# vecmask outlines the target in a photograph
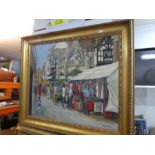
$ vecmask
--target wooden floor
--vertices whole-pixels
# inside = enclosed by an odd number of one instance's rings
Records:
[[[16,135],[16,127],[12,127],[11,129],[8,129],[0,131],[0,135]]]

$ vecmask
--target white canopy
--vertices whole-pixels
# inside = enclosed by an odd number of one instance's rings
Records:
[[[118,62],[115,62],[115,63],[107,65],[105,65],[97,67],[90,69],[87,70],[79,74],[71,79],[69,80],[71,81],[82,80],[97,79],[103,78],[105,77],[109,77],[118,67]]]
[[[118,69],[114,71],[107,79],[108,85],[107,84],[109,92],[108,103],[105,109],[105,111],[108,111],[118,113],[118,92],[119,86],[118,88],[119,84],[118,86],[119,83],[118,74]]]

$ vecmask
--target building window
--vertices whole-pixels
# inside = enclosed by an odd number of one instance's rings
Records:
[[[111,36],[110,36],[100,39],[97,40],[97,66],[106,65],[104,64],[109,64],[113,63],[113,38],[112,40]]]

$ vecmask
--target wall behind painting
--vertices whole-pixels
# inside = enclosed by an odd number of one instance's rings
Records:
[[[149,127],[155,126],[155,121],[154,117],[155,111],[155,87],[145,87],[141,88],[135,88],[135,114],[138,115],[143,114],[145,119],[146,119],[147,125]],[[136,25],[135,28],[135,49],[148,48],[155,47],[155,23],[150,23],[148,24]]]

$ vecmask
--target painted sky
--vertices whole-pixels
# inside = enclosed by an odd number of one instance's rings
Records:
[[[35,46],[37,54],[37,66],[38,68],[42,68],[42,67],[44,63],[45,62],[46,62],[50,47],[51,48],[53,48],[54,44],[50,43],[52,44],[35,45]]]

